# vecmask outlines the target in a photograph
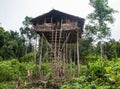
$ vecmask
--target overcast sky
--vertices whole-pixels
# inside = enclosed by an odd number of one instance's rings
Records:
[[[7,30],[19,30],[19,29],[22,25],[22,21],[23,21],[25,16],[30,16],[34,18],[35,17],[45,13],[48,12],[54,8],[54,9],[67,13],[84,18],[86,18],[87,15],[92,12],[92,7],[89,6],[89,0],[0,0],[0,20],[1,26],[5,28]],[[120,38],[120,13],[114,14],[114,16],[116,19],[115,23],[111,26],[112,34],[112,38],[116,38],[114,39],[119,40]],[[120,12],[120,0],[109,0],[109,5],[116,10],[118,10]]]

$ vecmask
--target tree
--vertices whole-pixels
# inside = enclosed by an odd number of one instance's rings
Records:
[[[32,42],[33,38],[34,40],[35,34],[35,33],[32,26],[31,27],[30,20],[33,18],[26,16],[24,21],[23,22],[23,27],[20,28],[20,32],[23,39],[25,39],[26,45],[26,54],[28,52],[32,52],[32,45],[33,47]]]
[[[4,44],[4,30],[1,26],[0,29],[0,49]]]
[[[91,37],[95,40],[100,40],[101,42],[100,48],[101,52],[101,60],[102,58],[103,53],[102,50],[103,52],[102,46],[102,42],[103,38],[109,38],[111,34],[110,27],[109,28],[108,24],[113,24],[114,22],[113,14],[118,11],[113,10],[115,9],[109,7],[108,4],[108,0],[90,0],[90,4],[94,9],[93,13],[90,13],[87,18],[89,20],[89,24],[87,25],[86,26],[86,34],[90,37]]]
[[[13,55],[10,49],[12,49],[8,46],[9,44],[8,43],[9,37],[10,35],[8,31],[5,31],[3,27],[0,27],[0,55],[3,59],[8,58],[12,55]]]
[[[11,42],[8,42],[12,44],[11,45],[14,55],[15,58],[19,58],[24,55],[25,43],[24,39],[21,37],[17,31],[10,31],[10,35],[9,40]]]
[[[80,48],[80,54],[81,60],[86,61],[86,57],[89,55],[94,55],[94,45],[92,43],[92,39],[82,39],[79,44],[80,44],[79,47],[80,45],[79,50]]]
[[[16,58],[21,58],[19,57],[23,56],[24,51],[25,47],[24,49],[25,45],[24,44],[23,46],[24,42],[22,38],[21,38],[18,32],[14,31],[4,31],[6,30],[2,27],[0,27],[0,55],[3,59]]]
[[[25,54],[30,53],[28,52],[33,52],[34,50],[34,59],[36,62],[36,58],[37,44],[37,34],[35,33],[31,24],[30,21],[32,18],[27,16],[26,16],[24,21],[23,22],[23,27],[20,28],[20,32],[22,37],[25,41],[26,49]]]
[[[111,39],[108,43],[107,41],[104,46],[105,46],[105,50],[104,48],[105,51],[104,51],[108,58],[109,59],[111,60],[112,58],[116,58],[120,57],[119,55],[120,53],[120,43],[119,42],[114,40],[115,39]]]
[[[117,57],[120,58],[120,40],[116,42],[116,45]]]

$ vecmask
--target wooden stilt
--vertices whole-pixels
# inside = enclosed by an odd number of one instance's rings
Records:
[[[76,45],[74,45],[74,62],[76,65]]]
[[[58,60],[60,60],[61,56],[61,41],[62,29],[60,29],[59,39],[59,43],[58,54]]]
[[[58,59],[57,58],[57,54],[56,56],[57,52],[57,47],[56,49],[57,45],[57,30],[56,28],[55,35],[55,39],[54,52],[54,60]]]
[[[52,38],[51,42],[51,46],[52,50],[51,48],[50,52],[51,56],[50,54],[51,57],[51,60],[55,59],[53,57],[54,52],[53,54],[54,50],[53,48],[54,46],[53,45],[54,41],[53,43],[54,34],[55,30],[54,32],[54,27],[51,28],[52,31],[51,36],[52,34],[51,38],[52,36],[51,40]],[[51,19],[51,23],[53,23],[53,16]]]
[[[61,49],[63,50],[64,47],[68,40],[71,33],[70,31],[67,36],[67,34],[66,33],[66,38],[63,44]]]
[[[42,54],[43,42],[43,37],[39,38],[41,39],[41,43],[39,43],[40,45],[40,50],[39,63],[39,67],[40,77],[41,75],[41,71],[42,59]]]
[[[69,44],[65,43],[65,55],[66,63],[68,63],[68,45]]]
[[[79,54],[79,31],[77,31],[77,59],[78,71],[78,78],[80,74],[80,67]]]
[[[63,50],[63,71],[65,77],[66,67],[66,42]]]
[[[46,60],[45,58],[46,62],[49,62],[49,58],[48,53],[49,50],[48,49],[49,47],[47,45],[46,51],[47,49],[46,56]]]
[[[54,30],[52,30],[52,39],[51,44],[52,48],[50,54],[51,52],[51,60],[55,59],[54,58],[54,47],[53,49],[54,45],[53,43],[55,42],[53,42],[54,34]]]
[[[70,60],[70,71],[71,77],[73,73],[72,72],[72,55],[71,57],[72,53],[71,50],[72,52],[71,48],[72,48],[70,43],[70,50],[69,54]]]

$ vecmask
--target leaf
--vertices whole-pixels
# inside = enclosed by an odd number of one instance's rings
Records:
[[[112,82],[115,82],[115,79],[111,78],[108,79]]]
[[[111,69],[111,67],[106,67],[105,69],[107,73],[110,73]]]

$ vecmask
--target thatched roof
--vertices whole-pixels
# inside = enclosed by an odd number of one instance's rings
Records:
[[[67,18],[68,19],[72,20],[73,21],[77,21],[78,23],[78,27],[79,27],[83,28],[85,19],[72,15],[66,13],[56,10],[52,9],[54,10],[49,11],[49,12],[37,17],[32,19],[31,22],[33,25],[44,23],[44,20],[47,18],[52,18],[53,19],[53,23],[54,22],[60,21]]]

